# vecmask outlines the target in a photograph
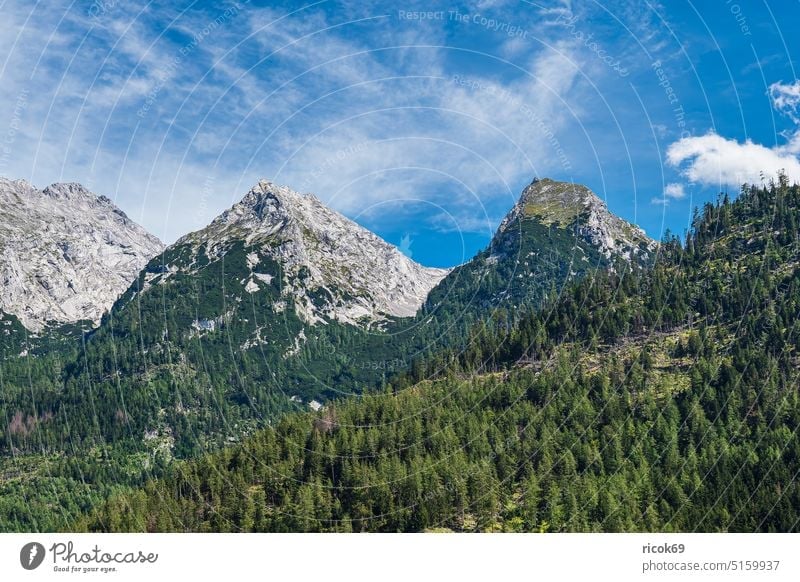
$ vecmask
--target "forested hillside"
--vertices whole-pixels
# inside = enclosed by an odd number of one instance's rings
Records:
[[[527,188],[498,231],[489,247],[468,263],[454,270],[435,288],[415,317],[388,317],[370,326],[351,325],[323,314],[349,293],[333,287],[313,287],[307,267],[288,278],[278,250],[295,243],[272,232],[289,220],[311,246],[322,243],[313,211],[298,218],[272,217],[269,204],[289,206],[304,198],[269,184],[233,209],[234,219],[222,217],[206,230],[189,236],[150,261],[98,328],[66,345],[56,367],[37,361],[32,368],[43,368],[42,383],[27,377],[32,364],[15,356],[23,351],[24,328],[13,326],[15,342],[4,362],[10,382],[0,413],[40,419],[23,432],[6,430],[2,444],[6,451],[53,454],[111,445],[131,451],[158,451],[172,457],[187,458],[234,441],[286,413],[307,408],[307,403],[378,390],[413,366],[435,361],[445,347],[460,351],[469,344],[469,331],[493,317],[504,319],[503,330],[569,282],[597,269],[606,269],[630,254],[637,266],[649,260],[652,242],[633,226],[610,214],[601,201],[584,186],[537,179]],[[603,228],[619,249],[598,243],[593,229]],[[310,303],[287,292],[287,286],[308,290]]]
[[[475,324],[466,349],[446,350],[421,362],[378,395],[333,402],[317,414],[293,414],[236,445],[192,461],[173,463],[165,476],[134,491],[121,492],[77,521],[80,529],[113,531],[416,531],[440,528],[468,531],[796,531],[800,522],[800,441],[797,437],[800,412],[797,312],[800,307],[800,189],[782,177],[768,188],[746,187],[734,202],[725,197],[699,211],[685,240],[667,236],[651,269],[599,270],[549,297],[543,308],[512,319],[499,313],[491,323]]]
[[[428,297],[415,317],[378,316],[373,322],[340,321],[337,317],[374,302],[391,309],[399,290],[402,301],[420,300],[413,288],[443,274],[415,266],[373,235],[322,206],[316,199],[264,182],[205,229],[184,238],[150,261],[95,330],[90,322],[46,328],[35,334],[25,329],[13,315],[2,319],[0,426],[0,528],[14,531],[58,529],[116,489],[137,486],[159,475],[176,459],[189,459],[232,444],[290,412],[307,410],[315,398],[322,402],[407,384],[407,370],[417,377],[447,346],[459,353],[470,339],[471,330],[497,321],[505,331],[544,299],[592,270],[610,268],[617,261],[645,264],[653,244],[636,228],[609,213],[603,202],[584,186],[535,179],[508,215],[489,247],[472,260],[450,273]],[[360,290],[353,288],[353,268],[341,253],[362,253],[373,259],[358,275]],[[401,285],[387,296],[373,291],[368,278],[399,278]]]

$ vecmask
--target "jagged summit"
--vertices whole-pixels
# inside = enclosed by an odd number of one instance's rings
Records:
[[[312,194],[302,194],[267,180],[260,180],[239,202],[212,221],[208,227],[199,232],[204,233],[224,231],[231,228],[244,227],[252,232],[247,233],[247,240],[251,241],[263,236],[270,236],[287,225],[291,220],[307,220],[314,222],[313,215],[332,212],[318,199]],[[195,233],[184,238],[193,239]]]
[[[211,260],[224,254],[234,242],[241,241],[249,252],[248,262],[256,272],[258,264],[265,259],[276,262],[282,269],[281,294],[287,299],[292,299],[298,312],[305,321],[313,323],[323,317],[349,323],[372,322],[388,316],[406,317],[414,315],[424,301],[429,291],[447,274],[447,270],[423,267],[402,254],[398,249],[356,223],[328,207],[312,194],[303,194],[262,179],[240,201],[223,213],[204,229],[181,238],[175,245],[203,246]],[[247,283],[249,292],[257,292],[261,284],[255,273]]]
[[[456,318],[468,312],[479,318],[496,308],[538,307],[549,292],[560,289],[567,283],[598,269],[615,269],[620,258],[642,266],[648,261],[655,244],[637,227],[610,213],[605,204],[585,186],[545,179],[535,179],[524,189],[516,203],[501,223],[488,248],[463,265],[453,270],[431,294],[427,304],[429,310],[437,309]]]
[[[72,182],[67,183],[55,183],[48,186],[41,192],[53,198],[63,198],[67,199],[77,197],[87,197],[100,199],[101,197],[94,195],[81,184]]]
[[[607,258],[617,255],[626,259],[645,258],[653,251],[656,243],[649,238],[642,229],[626,221],[610,212],[605,202],[587,187],[579,184],[555,181],[549,178],[535,179],[522,193],[519,200],[502,222],[498,230],[498,235],[504,232],[517,221],[534,218],[546,225],[574,229],[579,236],[597,248]]]
[[[566,182],[560,182],[547,178],[535,178],[530,185],[523,190],[519,201],[526,206],[529,212],[538,214],[544,218],[563,224],[569,224],[582,209],[593,204],[604,204],[593,192],[583,185]]]
[[[163,249],[161,242],[130,219],[105,196],[96,196],[78,183],[55,183],[40,191],[26,181],[0,178],[0,311],[14,315],[30,330],[39,332],[48,322],[66,323],[88,320],[96,322],[130,284],[147,261]]]

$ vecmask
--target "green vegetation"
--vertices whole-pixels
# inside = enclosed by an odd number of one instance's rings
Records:
[[[734,203],[725,197],[698,213],[684,244],[667,236],[653,269],[599,271],[548,297],[543,308],[512,319],[501,309],[489,321],[474,325],[465,348],[446,350],[419,363],[379,394],[334,402],[318,414],[293,414],[229,448],[170,465],[163,476],[135,490],[116,494],[75,524],[78,529],[120,531],[504,531],[796,531],[800,522],[800,438],[800,410],[797,313],[800,305],[800,234],[797,223],[800,189],[783,179],[767,188],[747,188]]]
[[[291,305],[277,310],[276,306],[288,301],[281,293],[282,275],[280,264],[260,256],[257,272],[271,281],[258,280],[259,292],[247,293],[246,284],[252,277],[247,254],[253,252],[240,241],[231,241],[225,249],[196,248],[190,239],[152,260],[95,331],[69,343],[70,334],[61,331],[59,349],[40,349],[34,362],[16,357],[24,348],[24,342],[11,345],[3,362],[7,384],[0,410],[9,421],[0,427],[2,442],[8,452],[57,454],[66,450],[84,450],[110,443],[131,453],[145,450],[144,435],[166,442],[165,454],[185,459],[234,441],[290,411],[313,399],[324,401],[378,389],[416,362],[428,361],[444,347],[461,348],[471,329],[494,309],[509,313],[539,305],[547,293],[556,293],[566,282],[606,263],[599,253],[568,230],[548,227],[537,219],[522,218],[509,226],[488,249],[466,265],[458,268],[435,290],[417,317],[386,322],[384,330],[365,330],[333,321],[307,327]],[[326,289],[319,289],[310,295],[321,307],[330,297]],[[22,417],[26,430],[11,427],[11,419]],[[17,336],[25,333],[17,321],[9,319]]]
[[[290,309],[275,313],[280,273],[277,263],[258,267],[275,278],[261,293],[246,293],[247,249],[234,244],[219,262],[183,246],[152,262],[95,333],[70,342],[70,329],[31,340],[10,317],[0,367],[0,439],[7,454],[0,459],[0,530],[221,531],[645,531],[796,531],[800,522],[799,373],[797,315],[800,304],[800,189],[781,180],[767,188],[746,188],[735,202],[724,197],[700,210],[685,241],[667,236],[652,267],[610,265],[566,230],[547,227],[537,218],[523,217],[472,262],[454,271],[412,323],[390,323],[385,334],[335,324],[307,328]],[[320,413],[298,413],[291,396],[329,398]],[[190,275],[163,268],[177,259],[193,262],[199,271]],[[368,394],[344,398],[337,390]],[[33,356],[18,357],[27,345]]]

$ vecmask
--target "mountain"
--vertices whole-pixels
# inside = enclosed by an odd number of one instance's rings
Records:
[[[378,372],[362,364],[369,355],[370,338],[386,338],[385,328],[416,313],[429,291],[447,272],[418,265],[380,238],[322,204],[316,197],[263,181],[205,228],[182,238],[146,263],[97,328],[88,334],[73,362],[52,362],[52,369],[63,369],[63,390],[31,397],[20,388],[17,398],[4,404],[9,415],[48,416],[37,431],[21,433],[12,446],[22,449],[36,445],[58,449],[62,419],[81,417],[89,406],[97,414],[91,423],[70,422],[70,434],[85,443],[132,441],[134,447],[157,448],[166,454],[187,457],[205,448],[221,446],[290,411],[338,396],[342,391],[361,392],[377,385]],[[346,373],[354,365],[359,374]]]
[[[71,362],[52,362],[52,369],[63,369],[65,390],[46,399],[55,425],[90,405],[97,413],[96,420],[79,430],[73,421],[70,434],[90,442],[132,439],[139,446],[160,442],[171,455],[187,457],[206,447],[220,446],[292,410],[393,384],[397,387],[423,378],[419,373],[449,349],[466,350],[474,340],[475,327],[506,328],[570,282],[595,271],[611,269],[619,261],[647,258],[654,244],[633,227],[610,214],[599,200],[585,188],[541,179],[529,186],[498,230],[490,246],[470,262],[449,272],[420,266],[362,227],[324,206],[316,197],[263,181],[203,230],[187,235],[149,261]],[[35,409],[22,388],[17,399],[8,403],[8,414]],[[566,191],[576,216],[563,220]],[[42,446],[27,435],[15,447]],[[558,195],[560,203],[551,209],[544,204]],[[599,246],[611,237],[617,247]],[[57,439],[58,429],[54,427],[47,438]]]
[[[149,263],[72,361],[48,363],[40,358],[3,361],[2,441],[15,455],[0,456],[0,530],[317,531],[414,531],[444,528],[461,531],[794,531],[800,522],[799,445],[796,432],[800,419],[800,342],[796,315],[800,297],[800,187],[782,183],[746,189],[735,202],[725,197],[698,212],[686,240],[666,239],[654,254],[652,242],[615,235],[606,217],[598,230],[580,230],[586,219],[555,221],[556,208],[525,213],[525,206],[548,197],[523,196],[487,250],[444,278],[431,297],[449,282],[455,292],[472,276],[482,299],[462,302],[457,292],[438,304],[428,301],[414,318],[391,318],[363,326],[326,318],[327,303],[311,296],[318,321],[306,322],[281,293],[282,263],[274,258],[282,239],[258,238],[256,258],[243,228],[237,236],[188,238]],[[610,233],[616,249],[609,257],[591,242],[593,232]],[[389,362],[419,381],[407,387],[387,377]],[[311,414],[310,400],[321,393],[324,407]],[[592,198],[574,207],[591,215]],[[42,376],[46,364],[63,372]],[[463,324],[463,338],[448,328]]]
[[[170,250],[170,254],[181,248],[180,258],[163,265],[172,273],[197,273],[200,254],[210,262],[222,259],[239,243],[247,253],[246,263],[251,272],[245,276],[244,290],[251,295],[274,282],[280,288],[281,304],[289,303],[307,324],[334,320],[348,324],[368,326],[391,317],[409,317],[415,314],[431,289],[447,274],[447,270],[422,267],[405,256],[396,248],[349,219],[327,207],[312,194],[302,194],[267,181],[261,181],[239,202],[202,230],[182,238]]]
[[[487,248],[473,260],[449,272],[421,267],[369,232],[326,207],[315,197],[262,181],[203,230],[187,235],[150,260],[96,328],[71,347],[47,357],[9,358],[1,364],[5,398],[0,404],[2,447],[17,454],[59,455],[66,448],[114,460],[101,471],[82,464],[78,472],[93,479],[76,487],[76,505],[85,506],[102,493],[93,483],[109,483],[109,473],[129,485],[165,470],[177,458],[186,459],[236,443],[294,412],[333,405],[351,395],[393,390],[445,373],[494,334],[514,334],[524,316],[584,277],[627,267],[647,268],[653,242],[631,236],[624,240],[638,242],[641,253],[628,252],[624,242],[610,250],[595,233],[621,233],[614,241],[638,231],[613,216],[585,188],[542,180],[527,188]],[[556,219],[564,204],[531,212],[530,205],[564,189],[572,193],[575,219]],[[471,358],[471,367],[488,361],[494,369],[501,365],[487,357]],[[63,487],[60,482],[42,486],[42,492]],[[71,466],[71,459],[62,459],[58,466]]]
[[[528,220],[537,220],[545,226],[561,228],[574,232],[579,240],[590,245],[607,259],[619,257],[629,261],[647,260],[655,248],[655,242],[648,238],[642,229],[609,212],[605,202],[586,186],[544,178],[534,180],[523,192],[519,200],[500,225],[495,239],[499,239]]]
[[[536,178],[522,193],[518,201],[503,220],[488,247],[471,260],[447,273],[430,292],[416,315],[387,321],[382,334],[350,335],[343,341],[320,334],[305,337],[306,353],[302,366],[314,369],[314,383],[326,387],[321,394],[325,399],[338,396],[337,390],[355,391],[351,387],[376,388],[389,382],[396,386],[408,382],[407,374],[412,371],[412,381],[420,380],[418,363],[434,360],[448,348],[466,349],[477,326],[506,326],[526,309],[537,308],[548,296],[558,293],[565,285],[594,271],[628,267],[643,268],[652,261],[657,245],[642,230],[611,213],[604,202],[585,186]]]
[[[131,328],[142,331],[134,338],[150,357],[171,351],[175,353],[225,353],[226,362],[215,371],[202,360],[187,359],[193,369],[211,377],[225,369],[224,376],[213,381],[229,394],[225,399],[252,408],[254,395],[260,394],[258,413],[266,417],[274,414],[263,395],[268,388],[285,401],[300,402],[332,398],[341,390],[359,392],[377,385],[381,376],[371,366],[399,322],[411,321],[434,286],[447,274],[446,270],[422,267],[369,231],[322,204],[316,197],[263,181],[205,228],[182,238],[149,263],[115,307],[112,327],[100,328],[92,344],[129,337]],[[239,375],[234,368],[252,359],[251,374]]]
[[[428,297],[426,312],[440,312],[440,317],[474,319],[489,316],[496,307],[512,311],[523,306],[536,307],[549,294],[558,293],[565,284],[598,269],[614,269],[618,263],[644,265],[652,260],[657,245],[639,228],[611,213],[604,202],[584,185],[537,178],[524,189],[518,201],[502,221],[489,246],[470,261],[454,269]]]
[[[41,332],[47,325],[83,322],[98,323],[102,315],[128,287],[148,261],[164,249],[160,241],[130,219],[106,197],[94,195],[79,184],[70,183],[54,184],[40,191],[25,181],[0,179],[0,312],[5,312],[7,321],[14,317],[31,332]]]
[[[800,526],[800,390],[800,327],[796,313],[800,304],[800,187],[783,179],[766,187],[746,187],[734,202],[724,195],[698,212],[685,242],[673,237],[662,242],[657,261],[638,268],[632,262],[594,271],[570,283],[541,307],[518,314],[517,322],[476,337],[469,350],[445,355],[452,368],[407,390],[337,401],[318,412],[291,415],[226,449],[183,464],[135,491],[122,490],[72,525],[80,531],[316,531],[701,532],[796,532]]]

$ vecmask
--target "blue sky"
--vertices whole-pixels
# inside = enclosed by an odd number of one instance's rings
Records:
[[[725,0],[714,2],[431,2],[123,2],[116,0],[26,2],[9,0],[0,3],[0,175],[27,179],[40,187],[55,181],[78,181],[107,196],[166,242],[205,225],[262,177],[314,194],[428,265],[449,266],[462,262],[486,245],[497,224],[534,176],[576,181],[590,186],[615,212],[659,238],[666,227],[680,233],[688,226],[692,207],[784,167],[791,178],[800,181],[800,84],[795,67],[800,51],[793,25],[800,21],[800,2]]]

